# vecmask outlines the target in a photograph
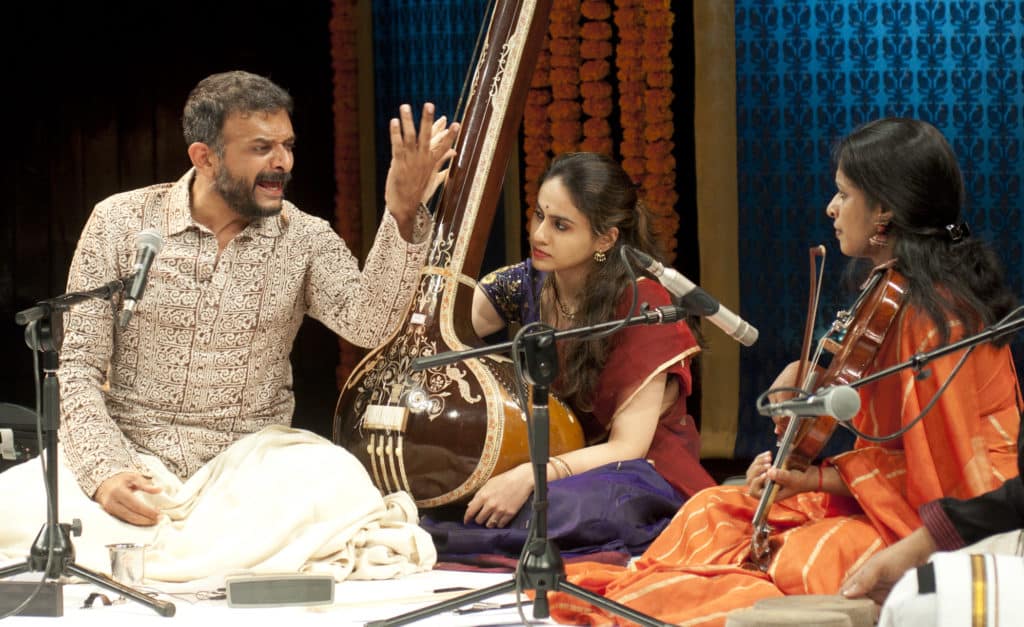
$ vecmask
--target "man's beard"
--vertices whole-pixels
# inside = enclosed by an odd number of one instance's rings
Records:
[[[222,166],[218,169],[214,182],[214,189],[223,197],[225,201],[236,213],[245,218],[256,220],[277,215],[282,211],[283,201],[279,201],[275,207],[268,208],[259,204],[255,196],[255,186],[261,182],[279,182],[283,192],[291,178],[291,174],[287,172],[279,172],[265,173],[258,175],[255,182],[251,183],[242,177],[232,177],[227,167]]]

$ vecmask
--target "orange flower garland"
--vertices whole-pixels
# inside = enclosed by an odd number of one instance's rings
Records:
[[[554,0],[550,13],[550,82],[552,93],[552,101],[548,109],[548,118],[551,124],[552,149],[555,154],[576,150],[582,131],[581,114],[582,108],[579,102],[579,69],[580,65],[579,48],[579,4],[571,0]]]
[[[583,140],[579,146],[580,150],[610,154],[613,150],[610,125],[607,119],[612,113],[612,87],[604,80],[610,74],[610,63],[606,60],[612,53],[610,42],[613,27],[607,21],[611,14],[611,7],[608,2],[597,0],[585,0],[580,7],[581,15],[586,18],[580,30],[581,38],[580,56],[585,60],[578,71],[581,82],[582,110],[589,118],[583,123]]]
[[[624,169],[641,187],[641,196],[652,213],[652,229],[669,262],[674,259],[679,220],[674,208],[679,198],[675,190],[674,125],[671,107],[674,98],[671,61],[673,14],[670,0],[614,0],[614,8],[609,0],[554,0],[550,16],[549,34],[532,81],[524,118],[524,190],[528,211],[536,204],[537,182],[553,155],[568,151],[583,150],[614,154],[611,117],[617,113],[622,135],[618,150]],[[607,78],[615,69],[618,91],[617,97]]]
[[[334,0],[329,28],[331,35],[332,68],[334,73],[333,88],[335,135],[334,163],[336,187],[334,227],[357,257],[361,255],[360,179],[357,85],[358,72],[356,38],[356,0]],[[362,350],[340,339],[340,362],[336,372],[339,390],[360,358]]]
[[[620,123],[623,135],[620,147],[623,168],[636,181],[642,181],[645,173],[645,163],[643,159],[643,141],[642,132],[644,101],[644,85],[642,73],[643,20],[644,16],[642,0],[617,0],[614,20],[619,32],[619,38],[615,58],[618,68]]]
[[[670,52],[674,17],[668,0],[647,1],[644,29],[644,42],[641,67],[645,82],[643,138],[645,143],[643,154],[646,172],[642,184],[642,194],[653,215],[652,227],[656,238],[662,246],[669,262],[675,259],[676,235],[679,225],[679,219],[675,209],[678,197],[675,187],[676,162],[672,153],[674,148],[672,139],[674,128],[671,106],[673,99]]]
[[[543,49],[539,53],[524,111],[523,126],[524,178],[525,188],[524,192],[527,210],[527,225],[531,208],[536,206],[537,197],[537,182],[547,166],[549,154],[551,150],[551,134],[547,111],[552,99],[550,80],[550,37],[545,37]]]

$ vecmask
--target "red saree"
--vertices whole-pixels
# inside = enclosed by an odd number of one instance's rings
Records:
[[[750,606],[760,598],[793,594],[834,594],[846,576],[872,554],[920,526],[917,507],[940,496],[968,497],[987,492],[1017,473],[1016,448],[1019,388],[1009,349],[984,345],[975,350],[929,414],[902,438],[879,446],[858,439],[853,450],[826,461],[837,468],[854,498],[806,492],[775,504],[768,514],[776,550],[767,574],[740,568],[750,552],[751,522],[757,503],[741,486],[711,487],[687,501],[669,526],[634,565],[624,569],[584,563],[569,567],[569,580],[662,620],[689,625],[721,625],[729,611]],[[863,407],[853,421],[860,430],[873,435],[889,434],[916,417],[948,376],[962,352],[931,362],[928,376],[920,379],[907,370],[859,389]],[[937,346],[937,330],[926,316],[906,307],[895,330],[879,350],[878,369],[897,363],[917,353]],[[560,593],[551,596],[551,615],[560,621],[581,624],[620,624],[602,611]],[[960,332],[955,322],[950,326],[954,340]]]
[[[661,414],[646,459],[653,463],[655,470],[683,495],[688,497],[707,487],[714,486],[714,480],[699,463],[700,449],[699,434],[692,418],[688,415],[686,400],[691,392],[692,378],[688,364],[700,349],[687,324],[681,321],[673,324],[635,325],[624,328],[613,337],[611,351],[599,378],[589,415],[580,417],[586,431],[588,443],[605,439],[619,408],[623,408],[647,382],[663,372],[677,381],[679,399]],[[659,283],[642,278],[638,283],[638,306],[645,303],[654,308],[670,304],[670,295]],[[616,315],[621,318],[628,315],[632,292],[626,289],[618,305]]]
[[[655,470],[686,498],[715,483],[699,462],[700,444],[697,428],[687,410],[687,398],[691,392],[692,378],[689,365],[700,349],[690,329],[684,321],[671,324],[636,325],[623,328],[610,338],[610,352],[599,378],[589,412],[575,405],[573,409],[582,424],[588,444],[595,444],[606,439],[619,410],[627,404],[647,382],[664,372],[678,384],[678,398],[661,415],[646,458],[654,464]],[[496,270],[481,279],[479,286],[505,322],[529,323],[539,321],[541,295],[546,275],[533,268],[531,259]],[[641,278],[638,282],[638,306],[647,303],[652,309],[672,303],[669,293],[657,281]],[[628,316],[633,292],[626,288],[618,300],[615,314],[620,318]]]

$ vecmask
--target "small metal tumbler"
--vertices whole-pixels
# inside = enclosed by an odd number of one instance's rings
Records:
[[[107,544],[111,561],[111,575],[114,580],[124,585],[133,587],[142,585],[145,577],[145,553],[146,545],[130,543]]]

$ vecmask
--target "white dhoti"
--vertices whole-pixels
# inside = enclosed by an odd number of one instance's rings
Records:
[[[314,572],[333,575],[335,579],[384,579],[431,569],[437,558],[431,537],[417,525],[417,508],[408,494],[398,493],[382,497],[359,462],[349,452],[310,432],[274,426],[239,440],[183,483],[155,457],[142,455],[156,484],[164,489],[159,495],[136,493],[162,512],[157,525],[143,528],[116,520],[82,492],[62,457],[58,470],[60,522],[81,519],[84,533],[73,541],[79,566],[110,574],[110,561],[106,545],[116,543],[146,543],[146,579],[177,582],[222,576],[231,572],[276,573]],[[39,460],[32,460],[0,473],[0,560],[6,564],[25,559],[34,538],[46,520],[46,497]]]
[[[941,552],[934,554],[928,564],[908,571],[893,588],[882,609],[878,627],[929,625],[944,626],[981,625],[988,627],[1024,625],[1024,605],[1021,601],[1021,593],[1024,589],[1024,558],[1021,554],[1022,531],[1015,531],[997,535],[955,552]]]

